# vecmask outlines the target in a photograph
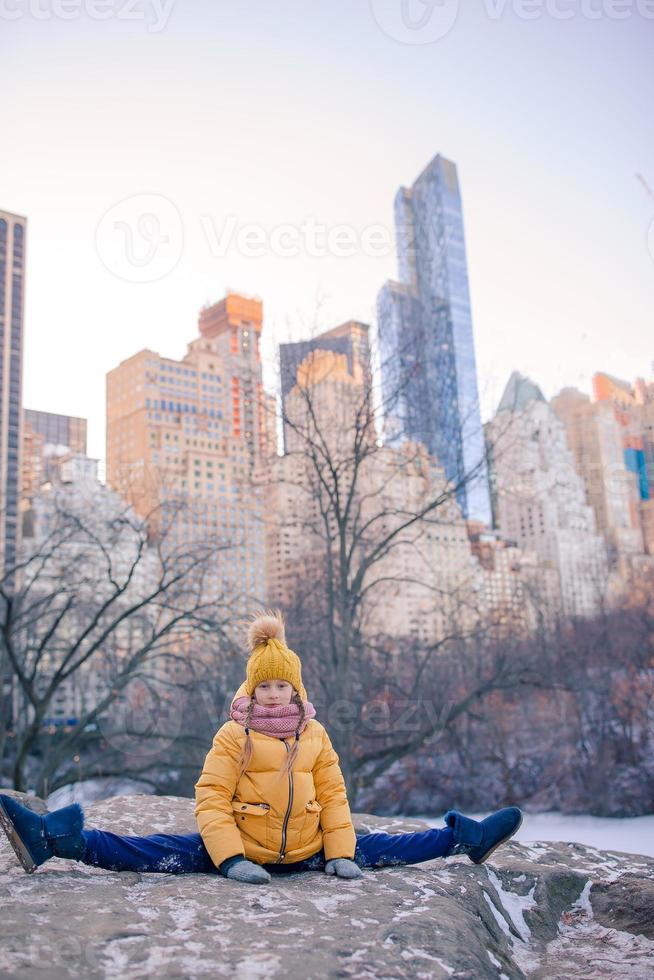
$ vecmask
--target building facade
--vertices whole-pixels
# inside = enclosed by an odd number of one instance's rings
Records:
[[[647,382],[639,377],[632,385],[606,374],[597,373],[593,378],[593,394],[596,402],[610,406],[621,434],[624,465],[627,471],[633,475],[637,488],[638,503],[637,507],[643,538],[645,550],[648,555],[654,555],[654,381]]]
[[[593,508],[598,529],[604,536],[609,547],[609,554],[616,564],[620,556],[644,553],[644,545],[640,513],[640,476],[629,467],[623,445],[624,437],[612,406],[608,401],[591,402],[588,396],[573,388],[566,388],[551,400],[552,407],[565,428],[568,446],[573,456],[576,470],[583,480],[587,499]]]
[[[62,457],[71,454],[85,456],[87,449],[87,419],[26,409],[23,412],[22,455],[22,494],[25,499],[37,491],[43,483],[52,479],[53,475],[58,469],[58,460]]]
[[[456,165],[437,154],[410,188],[400,187],[395,199],[395,218],[400,282],[387,282],[378,296],[378,322],[386,437],[392,445],[406,438],[424,443],[429,453],[439,459],[448,480],[457,486],[457,498],[464,516],[490,524],[490,500],[478,395],[475,354],[461,198]]]
[[[368,325],[358,321],[350,320],[309,340],[279,344],[280,381],[282,408],[282,416],[285,417],[288,396],[296,385],[298,368],[310,354],[319,351],[342,355],[345,359],[348,373],[351,377],[364,380],[366,384],[371,384],[371,368]],[[284,422],[283,429],[285,447],[288,437],[287,426]]]
[[[146,349],[124,361],[107,375],[107,480],[149,524],[153,534],[163,535],[174,547],[189,547],[212,540],[219,550],[206,587],[219,599],[227,599],[244,613],[265,596],[263,505],[263,490],[253,485],[254,473],[270,451],[271,427],[266,414],[271,402],[263,393],[259,344],[262,325],[262,301],[230,293],[223,300],[200,311],[199,336],[191,342],[182,361],[168,358]]]
[[[533,600],[539,592],[540,566],[537,554],[518,547],[515,541],[507,541],[498,533],[480,522],[468,521],[467,526],[472,552],[479,563],[481,581],[483,585],[483,615],[490,635],[500,638],[527,634],[536,628],[538,619],[537,610],[539,604]]]
[[[21,489],[22,391],[22,371],[24,331],[25,269],[27,218],[0,210],[0,575],[15,566],[20,539],[20,523],[19,506]]]
[[[391,535],[363,577],[359,626],[362,636],[373,643],[382,638],[402,638],[428,643],[467,628],[479,617],[482,587],[478,563],[472,555],[465,526],[456,497],[449,491],[443,474],[421,443],[404,442],[396,447],[379,445],[372,415],[361,411],[366,404],[365,379],[352,377],[345,353],[312,350],[296,370],[296,385],[287,396],[287,411],[290,424],[287,454],[275,460],[270,474],[267,519],[267,546],[269,603],[291,606],[310,602],[315,592],[320,603],[331,591],[330,576],[340,576],[344,550],[351,553],[349,577],[354,577],[370,555]],[[410,516],[425,512],[425,516],[408,525]],[[441,499],[436,510],[430,508],[431,501]],[[349,518],[344,515],[350,497]]]
[[[606,545],[597,528],[594,511],[586,499],[584,482],[576,471],[574,457],[568,446],[565,428],[536,385],[515,371],[510,379],[495,416],[487,426],[495,525],[505,539],[513,541],[522,549],[537,553],[539,560],[540,606],[547,615],[567,615],[592,616],[599,610],[607,592],[608,576]]]

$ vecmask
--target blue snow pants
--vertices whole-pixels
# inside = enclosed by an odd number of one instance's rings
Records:
[[[82,831],[86,846],[83,863],[114,871],[158,872],[167,873],[219,873],[206,849],[199,833],[183,835],[159,834],[148,836],[124,836],[100,830]],[[424,831],[392,834],[380,832],[357,835],[354,861],[362,868],[372,868],[393,865],[415,864],[448,855],[454,844],[453,830],[449,827]],[[262,865],[270,872],[284,874],[307,870],[325,870],[325,856],[322,850],[308,858],[294,863]]]

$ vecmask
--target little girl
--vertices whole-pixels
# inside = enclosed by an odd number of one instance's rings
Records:
[[[218,730],[196,786],[195,814],[200,833],[184,835],[123,836],[100,830],[83,830],[83,809],[76,803],[42,816],[20,805],[12,796],[0,795],[0,821],[22,865],[28,873],[54,856],[75,859],[106,870],[179,873],[218,872],[231,879],[255,884],[269,882],[272,874],[312,869],[349,879],[361,877],[363,868],[416,863],[464,853],[478,865],[518,830],[523,818],[518,807],[503,808],[479,822],[451,809],[444,816],[446,827],[411,833],[355,834],[338,757],[302,685],[300,658],[287,647],[280,612],[257,614],[248,631],[249,656],[245,681],[233,699],[230,719]]]

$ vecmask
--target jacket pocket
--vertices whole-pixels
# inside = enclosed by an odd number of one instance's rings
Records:
[[[305,845],[311,842],[316,836],[319,830],[320,818],[320,813],[322,810],[322,806],[316,799],[307,803],[305,807],[305,816],[302,833],[302,844]]]
[[[232,805],[235,812],[242,814],[265,815],[270,809],[270,805],[266,803],[250,803],[238,801],[233,801]]]
[[[263,847],[267,847],[268,814],[270,810],[270,805],[266,803],[252,803],[237,801],[232,802],[235,822],[239,832]]]

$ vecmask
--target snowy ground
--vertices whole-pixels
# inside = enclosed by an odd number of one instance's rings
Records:
[[[304,975],[310,962],[311,976],[388,977],[424,980],[452,977],[495,978],[522,975],[532,978],[651,980],[654,976],[654,858],[614,852],[646,850],[654,836],[654,816],[637,820],[605,820],[544,814],[528,816],[521,835],[526,842],[502,846],[487,864],[477,867],[464,858],[424,862],[420,868],[388,867],[365,873],[358,881],[345,883],[321,874],[293,875],[250,893],[239,884],[208,875],[111,873],[86,865],[56,859],[26,877],[7,842],[0,841],[0,977],[51,977],[56,980],[141,980],[149,976],[272,979]],[[192,799],[133,795],[112,797],[85,807],[90,825],[125,834],[187,832],[194,824]],[[368,830],[400,833],[421,825],[415,820],[365,815],[359,817]],[[609,835],[610,851],[580,842],[594,832]],[[580,843],[545,843],[547,835]],[[280,936],[291,938],[280,957]],[[104,788],[97,785],[77,788],[96,793]]]
[[[515,838],[517,842],[549,841],[576,842],[601,849],[615,850],[654,857],[654,814],[635,818],[603,818],[586,815],[565,815],[555,812],[548,813],[525,813],[522,825]],[[419,817],[432,826],[441,826],[443,821],[425,817]],[[469,814],[480,820],[485,814]]]

